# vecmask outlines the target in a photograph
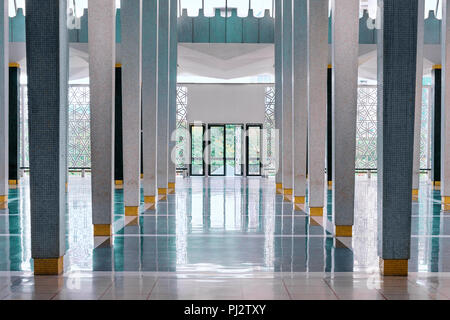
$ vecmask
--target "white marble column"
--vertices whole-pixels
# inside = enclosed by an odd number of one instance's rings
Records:
[[[2,5],[0,7],[0,210],[8,208],[8,170],[9,166],[8,151],[8,143],[9,135],[8,137],[9,114],[9,100],[8,96],[9,92],[9,63],[8,65],[9,57],[8,53],[9,45],[9,26],[8,5],[8,1],[4,0]]]
[[[170,32],[169,39],[169,142],[168,175],[168,193],[175,193],[176,167],[176,123],[177,99],[177,63],[178,61],[177,56],[178,52],[177,21],[177,0],[170,0],[169,27]]]
[[[89,0],[89,7],[89,47],[89,63],[91,122],[91,167],[92,173],[91,177],[92,191],[92,218],[94,226],[94,236],[108,236],[112,234],[112,219],[114,211],[114,118],[115,96],[115,62],[116,58],[115,51],[116,9],[114,0]]]
[[[157,98],[157,185],[159,198],[163,200],[167,198],[168,177],[168,143],[169,139],[168,132],[168,124],[169,106],[168,102],[169,88],[169,6],[169,1],[165,0],[159,0],[158,25],[158,75]]]
[[[140,156],[141,140],[141,61],[142,52],[141,50],[142,40],[142,0],[129,0],[122,1],[121,8],[122,38],[121,48],[122,64],[122,75],[123,105],[122,109],[123,121],[123,154],[124,188],[125,215],[134,216],[139,215],[140,197],[140,168],[141,160]]]
[[[441,139],[441,192],[443,207],[446,211],[450,210],[450,0],[444,0],[443,5],[442,32],[442,100],[441,121],[442,119],[441,130],[442,134]]]
[[[293,85],[294,127],[294,200],[295,204],[304,204],[306,193],[306,158],[307,136],[307,122],[308,88],[307,84],[308,68],[308,62],[307,55],[308,51],[307,44],[307,0],[293,0],[294,17],[293,22],[293,77],[294,81]]]
[[[308,0],[308,172],[309,212],[311,216],[323,216],[324,198],[325,168],[326,135],[327,125],[327,77],[328,55],[328,0]]]
[[[333,69],[332,76],[332,137],[333,197],[333,215],[335,227],[336,236],[352,236],[352,229],[354,218],[355,168],[356,140],[356,133],[358,82],[359,25],[359,0],[332,0],[332,65]]]
[[[157,139],[156,130],[157,126],[156,122],[157,112],[157,37],[158,28],[157,26],[158,18],[158,0],[143,0],[142,59],[142,73],[143,87],[142,91],[143,123],[143,155],[144,177],[143,181],[144,191],[144,200],[146,204],[156,204],[156,147]]]
[[[282,0],[275,0],[275,45],[274,43],[275,51],[275,105],[275,125],[278,135],[278,139],[276,139],[276,152],[277,162],[276,185],[276,189],[277,193],[282,193],[283,188],[282,183],[282,166],[283,168],[282,146],[283,142],[282,137],[283,128],[282,119],[282,100],[283,96],[282,91],[283,86],[282,59],[283,61],[282,52]]]
[[[418,14],[417,33],[417,62],[416,85],[415,108],[414,135],[414,152],[413,161],[412,194],[413,200],[418,200],[418,196],[420,180],[420,160],[421,138],[422,103],[423,79],[423,61],[424,39],[424,14]],[[422,13],[425,9],[425,0],[418,0],[418,4],[419,8],[417,12]]]
[[[283,0],[283,32],[282,36],[283,40],[283,104],[283,115],[282,119],[283,127],[283,153],[282,157],[283,165],[283,183],[284,200],[292,200],[293,192],[293,120],[293,110],[292,87],[292,65],[293,67],[292,60],[293,45],[292,36],[293,31],[292,24],[292,0]]]

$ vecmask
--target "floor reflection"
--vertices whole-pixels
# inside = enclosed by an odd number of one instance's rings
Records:
[[[376,196],[376,174],[371,177],[357,176],[356,189],[354,238],[348,242],[337,239],[330,232],[332,224],[331,191],[326,192],[327,205],[325,218],[321,219],[310,219],[304,211],[296,210],[275,193],[275,185],[273,179],[228,177],[177,179],[177,195],[170,195],[167,201],[159,203],[155,210],[145,210],[142,204],[142,214],[135,220],[123,217],[123,190],[117,189],[115,193],[114,234],[111,240],[94,241],[92,234],[90,178],[70,176],[66,235],[67,251],[65,257],[65,271],[150,271],[165,272],[200,271],[230,274],[262,271],[283,272],[378,272]],[[430,272],[450,271],[450,216],[441,211],[440,194],[422,179],[419,202],[413,204],[411,256],[409,271]],[[0,271],[32,271],[30,235],[29,190],[26,177],[18,187],[10,191],[9,211],[0,212]]]

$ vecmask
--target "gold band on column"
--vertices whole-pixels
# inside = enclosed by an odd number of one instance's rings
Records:
[[[7,209],[8,207],[8,196],[6,195],[2,195],[4,196],[0,196],[0,210]]]
[[[126,206],[125,209],[125,216],[138,216],[139,214],[139,207],[137,206]]]
[[[444,211],[449,211],[450,209],[450,196],[442,196],[442,207]]]
[[[144,196],[144,202],[147,204],[152,204],[156,203],[156,197],[154,196]]]
[[[165,188],[158,188],[158,199],[161,200],[166,200],[167,198],[167,189]]]
[[[323,207],[310,207],[309,210],[309,214],[310,216],[321,217],[323,216]]]
[[[144,178],[144,174],[142,172],[140,175],[141,180],[142,179]]]
[[[115,185],[123,185],[123,180],[115,180]]]
[[[168,193],[170,194],[174,194],[175,192],[176,184],[173,182],[169,182],[168,185]]]
[[[59,275],[63,273],[63,257],[58,257],[60,258],[40,259],[34,259],[34,274],[37,275]]]
[[[331,187],[332,187],[333,183],[332,181],[328,181],[328,186]]]
[[[283,192],[284,196],[284,200],[289,202],[293,201],[293,196],[292,198],[293,193],[293,189],[284,189]]]
[[[408,260],[404,259],[392,260],[385,260],[381,258],[380,259],[380,271],[383,276],[407,276],[408,274]]]
[[[352,226],[335,226],[335,236],[338,237],[352,237]]]
[[[282,183],[276,183],[276,193],[279,194],[283,194],[283,192]]]
[[[305,204],[305,196],[295,196],[294,199],[294,203],[297,204]]]
[[[9,185],[17,185],[18,184],[18,180],[8,180]]]
[[[418,199],[419,190],[417,189],[413,189],[412,192],[412,199],[413,201],[417,201]]]
[[[433,181],[433,186],[441,186],[441,182],[439,181]]]
[[[111,236],[112,234],[112,225],[110,224],[95,224],[93,225],[94,231],[94,236]]]

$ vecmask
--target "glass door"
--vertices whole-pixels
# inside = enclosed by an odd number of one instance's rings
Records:
[[[225,125],[208,125],[209,137],[209,174],[211,176],[225,176],[226,172],[225,165],[226,165],[225,154],[226,145],[225,132]]]
[[[226,127],[226,176],[242,176],[243,172],[242,155],[242,137],[244,125],[240,124],[227,124]]]
[[[261,143],[262,125],[258,124],[248,124],[247,129],[246,146],[247,152],[246,156],[247,156],[246,162],[247,176],[261,176],[262,167],[261,156]]]
[[[205,127],[204,125],[190,125],[191,145],[191,152],[190,175],[193,176],[205,176],[205,165],[203,156],[205,147],[204,139]]]

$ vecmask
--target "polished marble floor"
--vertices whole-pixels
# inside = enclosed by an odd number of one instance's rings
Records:
[[[331,190],[326,191],[327,205],[325,217],[310,219],[303,208],[295,208],[276,194],[274,180],[270,178],[178,178],[176,193],[153,209],[146,209],[143,203],[139,218],[128,218],[123,215],[123,189],[115,189],[114,235],[111,239],[92,236],[90,177],[71,176],[69,184],[66,236],[65,275],[61,277],[32,277],[28,178],[24,178],[18,187],[10,190],[9,211],[0,211],[0,299],[113,299],[165,299],[259,299],[450,299],[450,213],[441,211],[440,192],[432,188],[423,175],[418,202],[413,203],[411,259],[409,265],[410,277],[404,278],[380,278],[376,245],[377,234],[376,197],[376,176],[358,175],[356,179],[355,225],[353,239],[337,238],[332,235]]]

